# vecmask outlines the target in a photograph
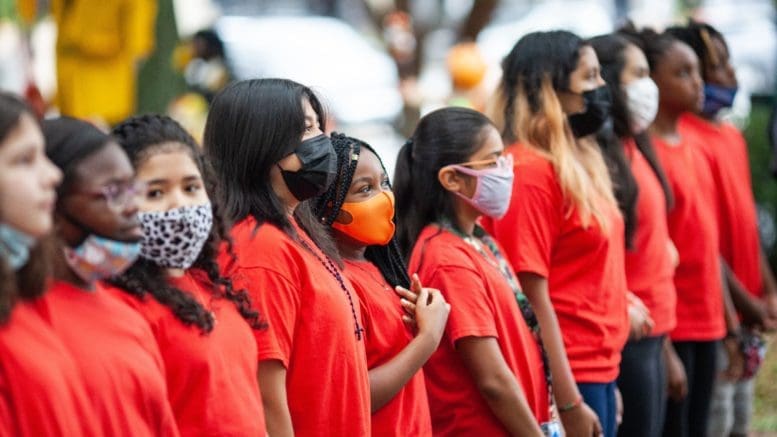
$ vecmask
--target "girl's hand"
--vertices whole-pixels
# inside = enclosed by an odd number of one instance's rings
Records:
[[[628,310],[630,325],[630,332],[629,336],[630,340],[639,340],[650,334],[654,326],[654,323],[647,308],[641,300],[637,296],[630,292],[628,292]]]

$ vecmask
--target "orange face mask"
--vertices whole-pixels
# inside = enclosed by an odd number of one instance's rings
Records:
[[[337,221],[333,222],[332,227],[354,239],[367,245],[386,245],[394,235],[395,225],[393,220],[394,212],[394,196],[392,192],[386,190],[365,201],[359,202],[344,202],[340,209],[351,216],[351,222],[344,224]]]

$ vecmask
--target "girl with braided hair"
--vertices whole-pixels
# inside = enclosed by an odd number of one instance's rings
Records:
[[[314,211],[324,224],[329,226],[345,266],[344,272],[358,294],[365,331],[364,337],[369,371],[372,415],[372,434],[380,436],[432,436],[432,427],[422,367],[437,348],[442,336],[450,307],[438,290],[422,288],[417,277],[409,278],[394,236],[394,199],[385,167],[374,149],[363,141],[340,134],[331,134],[332,142],[337,158],[337,177],[327,191],[315,200]],[[418,326],[415,338],[402,320]],[[407,313],[400,318],[403,306]]]
[[[462,108],[444,108],[428,114],[421,119],[411,139],[400,149],[395,176],[394,191],[397,197],[398,232],[401,246],[410,252],[409,270],[417,273],[423,283],[441,291],[452,307],[440,346],[424,368],[434,434],[448,436],[471,435],[507,436],[559,436],[559,424],[552,418],[550,373],[535,316],[500,245],[477,224],[480,218],[502,216],[509,205],[513,173],[512,158],[503,155],[504,147],[498,131],[484,115],[474,110]]]
[[[701,75],[704,80],[704,106],[697,113],[686,113],[680,119],[678,129],[701,138],[700,144],[709,162],[718,190],[718,204],[721,254],[728,266],[726,270],[728,287],[744,328],[741,332],[733,332],[723,342],[719,352],[720,369],[726,369],[717,376],[714,388],[709,433],[714,436],[747,436],[752,407],[755,373],[758,367],[759,346],[747,348],[749,358],[743,361],[756,364],[742,370],[742,344],[762,344],[759,332],[777,329],[777,284],[760,242],[756,206],[753,193],[747,145],[743,136],[737,127],[721,118],[721,111],[731,107],[738,88],[738,83],[726,42],[722,34],[708,24],[691,21],[685,26],[668,28],[667,32],[690,46],[699,58]]]
[[[492,103],[491,114],[516,162],[513,199],[505,216],[500,220],[489,219],[483,223],[503,245],[537,314],[549,356],[560,415],[568,436],[573,437],[603,433],[605,437],[613,437],[616,431],[616,381],[622,349],[628,337],[627,290],[624,263],[624,220],[614,195],[612,182],[600,148],[592,135],[600,130],[609,116],[611,102],[594,49],[579,37],[566,31],[533,32],[520,39],[503,62],[503,78]]]
[[[336,176],[337,160],[329,137],[324,134],[325,115],[320,101],[308,87],[286,79],[258,79],[232,83],[213,99],[205,130],[205,149],[218,177],[217,195],[226,215],[234,224],[230,232],[236,257],[220,255],[221,270],[239,286],[246,289],[266,320],[269,328],[254,331],[258,348],[259,379],[268,433],[273,436],[308,435],[362,436],[370,433],[370,400],[369,377],[365,357],[363,322],[360,315],[358,296],[343,273],[336,247],[326,229],[312,212],[310,199],[325,192]]]
[[[127,119],[113,129],[113,135],[128,155],[135,169],[137,179],[144,188],[137,198],[140,221],[144,234],[140,257],[128,270],[110,280],[115,295],[139,312],[150,324],[159,345],[165,365],[170,403],[182,436],[205,435],[265,435],[264,418],[257,378],[256,344],[251,329],[262,329],[258,314],[252,307],[246,291],[234,289],[231,280],[220,275],[216,260],[219,244],[227,234],[217,204],[209,200],[208,192],[213,189],[201,151],[193,138],[176,122],[167,116],[145,115]]]
[[[56,196],[55,190],[63,175],[45,156],[44,140],[32,110],[15,96],[0,92],[0,435],[25,437],[79,435],[100,435],[98,419],[91,407],[82,376],[72,355],[35,307],[45,288],[45,282],[49,274],[38,240],[53,229],[52,212]]]

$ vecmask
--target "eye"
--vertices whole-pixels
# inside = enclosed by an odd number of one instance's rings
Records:
[[[381,182],[381,188],[385,189],[389,189],[390,187],[389,179],[386,177],[384,177]]]
[[[22,165],[29,166],[34,164],[36,160],[36,156],[34,150],[30,150],[16,156],[12,161],[12,165]]]
[[[362,186],[356,191],[359,193],[368,193],[372,191],[372,188],[370,184],[366,184]]]
[[[188,193],[194,193],[198,192],[202,189],[202,185],[198,183],[192,183],[185,186],[184,190]]]
[[[146,198],[149,199],[156,199],[161,198],[164,194],[162,190],[157,188],[155,188],[147,190]]]

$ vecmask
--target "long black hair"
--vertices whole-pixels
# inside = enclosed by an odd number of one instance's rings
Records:
[[[597,139],[607,162],[613,184],[614,192],[625,221],[625,233],[627,247],[631,248],[634,234],[638,225],[636,214],[636,205],[639,191],[636,181],[624,154],[622,141],[633,138],[637,147],[644,156],[659,180],[666,198],[667,208],[671,208],[673,200],[672,192],[664,172],[658,160],[648,134],[644,132],[632,133],[630,125],[631,116],[628,109],[626,96],[620,77],[626,65],[626,49],[631,45],[639,47],[626,36],[616,33],[591,38],[589,42],[596,52],[601,68],[601,74],[606,83],[612,97],[611,126],[606,126],[597,133]]]
[[[285,208],[271,186],[270,171],[276,163],[293,152],[301,143],[305,127],[303,103],[306,99],[315,112],[323,131],[326,116],[323,107],[314,93],[307,87],[288,79],[253,79],[230,84],[215,97],[212,103],[205,128],[204,141],[205,151],[214,168],[217,181],[217,197],[222,202],[224,215],[234,223],[251,216],[260,224],[268,223],[278,227],[293,238],[298,237],[287,217]],[[310,201],[302,201],[294,212],[295,219],[325,254],[334,259],[339,260],[335,246],[325,227],[319,223],[311,209]]]
[[[494,126],[485,115],[467,108],[443,108],[430,113],[421,119],[411,137],[400,149],[395,170],[393,190],[396,198],[396,215],[402,219],[397,222],[396,236],[402,253],[406,258],[410,253],[419,235],[425,226],[441,220],[450,220],[455,226],[455,215],[451,194],[443,188],[437,178],[439,170],[444,166],[465,162],[481,147],[487,136],[487,128]]]
[[[387,172],[377,152],[368,144],[364,141],[341,134],[333,133],[331,138],[334,149],[337,155],[337,176],[334,182],[325,193],[316,198],[313,209],[316,214],[326,226],[331,226],[339,214],[351,185],[361,152],[367,150],[373,153],[378,159],[384,172]],[[410,280],[395,235],[387,245],[372,245],[367,247],[365,251],[365,258],[376,266],[388,283],[394,286],[398,285],[406,288],[410,287]]]
[[[39,242],[32,250],[26,264],[19,270],[14,272],[5,260],[0,256],[0,324],[5,323],[10,315],[17,299],[32,299],[41,295],[45,292],[49,268],[42,246]],[[38,121],[32,109],[17,96],[4,92],[0,92],[0,147],[18,126],[23,115],[28,115],[32,120]],[[0,211],[0,222],[2,222],[2,211]]]
[[[128,118],[113,129],[113,134],[127,154],[136,170],[152,155],[164,150],[173,142],[175,149],[186,152],[196,164],[208,191],[212,193],[213,185],[209,169],[195,140],[175,121],[169,117],[161,115],[145,115]],[[140,258],[125,273],[110,280],[112,284],[139,298],[143,298],[146,294],[150,294],[159,302],[169,308],[178,319],[187,325],[195,325],[204,333],[210,332],[214,326],[213,315],[198,302],[190,293],[169,284],[164,269],[151,261]],[[235,290],[230,279],[221,275],[216,260],[220,243],[227,238],[227,231],[220,214],[218,202],[211,200],[214,221],[209,238],[192,267],[204,271],[210,281],[210,292],[217,297],[223,297],[232,301],[242,315],[255,330],[263,327],[258,312],[252,308],[249,296],[245,290]]]

